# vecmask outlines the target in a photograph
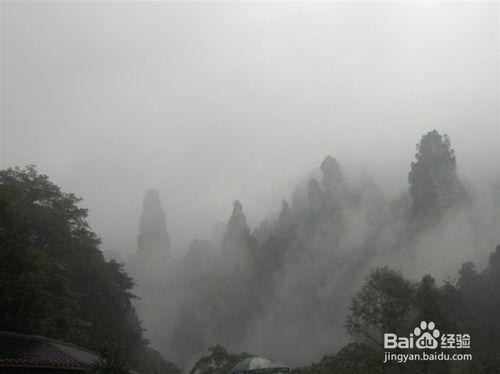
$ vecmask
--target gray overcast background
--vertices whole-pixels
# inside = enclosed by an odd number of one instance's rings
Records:
[[[327,153],[337,157],[351,180],[369,173],[391,198],[407,187],[407,175],[420,135],[434,128],[449,134],[457,154],[460,175],[469,180],[498,181],[499,139],[499,3],[379,3],[229,3],[50,2],[1,3],[2,118],[1,167],[36,163],[54,182],[84,198],[83,206],[89,208],[91,225],[104,240],[104,249],[114,248],[126,253],[134,251],[143,191],[154,187],[161,192],[174,251],[183,251],[193,237],[210,237],[214,221],[227,221],[234,198],[241,199],[251,226],[278,209],[282,197],[289,197],[296,182],[318,165]]]

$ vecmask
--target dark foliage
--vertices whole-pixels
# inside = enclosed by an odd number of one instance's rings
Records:
[[[87,224],[87,211],[78,206],[80,199],[69,193],[64,193],[44,175],[38,174],[34,166],[29,166],[25,169],[11,168],[0,171],[0,293],[2,297],[2,305],[0,309],[0,329],[30,334],[38,334],[67,341],[87,347],[103,354],[107,359],[107,364],[117,368],[121,365],[144,369],[143,373],[154,372],[173,373],[179,371],[149,349],[143,336],[141,326],[132,305],[134,283],[118,263],[112,261],[106,262],[99,248],[100,241]],[[150,369],[143,358],[148,355],[156,357],[157,365]]]
[[[253,356],[247,353],[234,354],[230,353],[222,346],[217,344],[216,346],[209,348],[210,355],[205,356],[201,356],[190,371],[190,374],[228,374],[232,367],[242,360],[251,356]]]
[[[371,346],[378,357],[378,362],[383,362],[382,336],[383,332],[395,332],[402,336],[407,336],[420,321],[433,321],[441,332],[448,333],[462,332],[471,334],[471,351],[475,360],[471,362],[449,362],[408,363],[404,365],[384,365],[384,372],[426,373],[458,372],[497,372],[500,367],[500,246],[489,256],[489,266],[481,273],[476,272],[472,263],[464,263],[459,273],[459,278],[455,285],[447,282],[438,288],[433,278],[428,275],[424,276],[420,282],[414,283],[404,278],[401,274],[387,268],[375,269],[367,279],[361,290],[353,299],[351,306],[351,313],[347,320],[347,328],[354,338]],[[345,373],[358,373],[355,369]],[[340,356],[341,350],[334,358]]]

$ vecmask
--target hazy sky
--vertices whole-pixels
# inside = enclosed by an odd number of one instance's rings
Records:
[[[233,199],[240,198],[251,225],[280,207],[281,197],[289,197],[295,183],[318,165],[326,154],[334,155],[354,182],[360,174],[369,172],[389,197],[406,188],[408,170],[420,135],[434,128],[449,135],[457,152],[460,174],[466,178],[498,178],[499,140],[499,6],[497,2],[397,3],[260,3],[20,2],[2,2],[1,87],[1,166],[35,164],[56,183],[84,198],[82,205],[89,208],[91,225],[104,240],[104,248],[116,248],[126,253],[134,251],[143,192],[154,187],[161,193],[172,243],[181,251],[193,237],[209,236],[214,221],[227,221]]]

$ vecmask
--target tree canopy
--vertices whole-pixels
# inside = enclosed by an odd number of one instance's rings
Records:
[[[94,350],[104,355],[109,361],[118,360],[131,367],[145,369],[145,373],[152,371],[144,357],[152,354],[161,365],[164,374],[178,372],[175,366],[166,362],[149,348],[139,321],[132,304],[134,283],[120,265],[113,261],[105,261],[99,248],[100,240],[90,228],[87,219],[87,210],[78,206],[81,200],[73,194],[63,192],[44,175],[38,173],[33,165],[24,169],[12,168],[0,171],[0,293],[2,297],[2,306],[0,310],[0,329],[30,334],[38,334],[71,342]]]

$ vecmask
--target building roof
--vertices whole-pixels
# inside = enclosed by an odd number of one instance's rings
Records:
[[[41,336],[26,335],[9,332],[0,331],[0,367],[62,368],[67,369],[82,369],[90,366],[98,360],[99,356],[95,353],[82,347]]]

